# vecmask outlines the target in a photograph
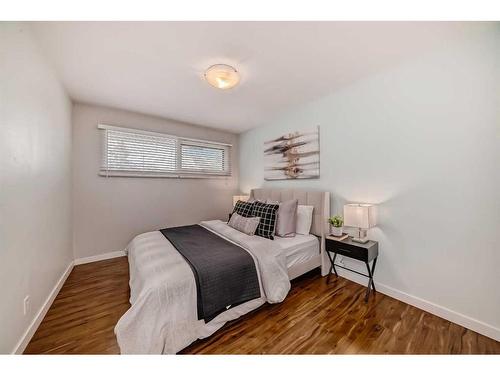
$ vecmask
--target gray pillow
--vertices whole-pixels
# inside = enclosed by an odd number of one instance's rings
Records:
[[[248,235],[254,235],[257,227],[260,221],[260,217],[244,217],[235,212],[231,216],[231,217],[228,223],[229,226],[239,231]]]
[[[271,204],[275,204],[279,203],[279,207],[277,215],[277,219],[275,231],[275,235],[282,237],[291,237],[295,236],[296,226],[296,216],[297,212],[298,200],[294,199],[281,202],[279,202],[268,199],[266,203]]]

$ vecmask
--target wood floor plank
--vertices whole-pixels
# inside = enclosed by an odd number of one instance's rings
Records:
[[[271,305],[267,304],[239,319],[228,323],[209,338],[195,342],[180,353],[189,354],[357,354],[500,354],[500,343],[443,319],[379,293],[372,295],[368,303],[364,302],[364,287],[344,279],[331,277],[329,282],[314,271],[293,281],[291,291],[283,303]],[[25,351],[26,354],[118,354],[119,350],[114,333],[114,327],[119,319],[129,308],[129,278],[127,257],[123,257],[75,266]]]

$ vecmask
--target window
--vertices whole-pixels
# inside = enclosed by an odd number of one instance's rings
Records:
[[[165,134],[117,127],[99,124],[98,128],[103,131],[102,138],[102,161],[99,175],[110,176],[176,177],[191,177],[224,176],[230,175],[230,155],[231,145],[214,142],[177,137]]]
[[[199,142],[195,142],[181,141],[180,149],[181,171],[192,172],[217,173],[224,173],[229,156],[225,147],[213,145],[209,145]]]

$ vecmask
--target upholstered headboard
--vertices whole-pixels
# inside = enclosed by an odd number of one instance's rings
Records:
[[[300,205],[309,205],[314,206],[312,223],[311,228],[311,233],[322,237],[328,233],[329,229],[327,221],[330,215],[330,192],[307,190],[285,189],[267,188],[261,188],[257,189],[251,189],[250,198],[252,198],[265,201],[266,199],[270,199],[278,201],[283,201],[297,198]]]

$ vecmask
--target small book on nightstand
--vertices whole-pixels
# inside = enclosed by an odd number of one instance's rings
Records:
[[[341,241],[342,241],[348,238],[349,236],[348,234],[344,234],[341,236],[337,236],[329,235],[325,237],[332,240]]]

